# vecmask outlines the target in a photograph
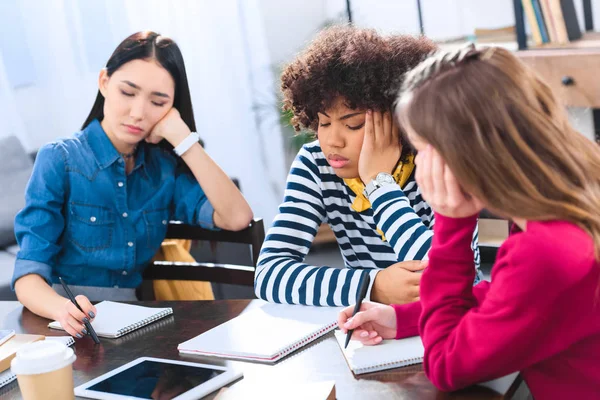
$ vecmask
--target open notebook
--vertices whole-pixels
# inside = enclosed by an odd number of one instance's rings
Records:
[[[339,330],[335,330],[335,336],[351,370],[356,374],[360,374],[395,368],[402,367],[414,364],[422,363],[424,355],[424,349],[420,336],[406,338],[398,340],[385,340],[378,345],[370,346],[363,346],[358,340],[350,340],[348,347],[344,350],[344,346],[346,335]],[[500,378],[478,384],[493,390],[499,393],[504,394],[508,391],[518,375],[518,371]]]
[[[104,301],[95,305],[97,312],[97,317],[93,320],[92,325],[98,336],[108,338],[117,338],[169,315],[173,313],[172,308],[153,308],[108,301]],[[51,328],[56,329],[63,329],[58,321],[54,321],[47,325]]]
[[[10,368],[0,373],[0,388],[10,383],[16,379],[16,375],[12,373]],[[66,346],[70,346],[74,344],[74,339],[70,336],[58,336],[54,337],[46,337],[45,340],[49,340],[63,342]]]
[[[180,353],[266,362],[274,362],[334,329],[337,324],[337,316],[341,308],[335,307],[318,307],[294,305],[275,304],[260,302],[264,304],[183,343],[179,344],[178,349]]]

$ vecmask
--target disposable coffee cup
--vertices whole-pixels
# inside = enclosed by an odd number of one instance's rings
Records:
[[[61,400],[74,399],[74,387],[72,365],[76,358],[73,349],[59,342],[45,340],[28,344],[19,349],[11,363],[11,370],[17,377],[19,387],[24,400],[39,400],[46,399]]]

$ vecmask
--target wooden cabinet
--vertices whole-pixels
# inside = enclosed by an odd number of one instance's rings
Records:
[[[533,68],[547,83],[565,106],[579,107],[600,108],[600,80],[598,76],[600,72],[600,33],[591,32],[585,34],[582,39],[561,47],[551,46],[546,46],[542,48],[519,51],[515,54],[525,63]]]
[[[533,68],[551,88],[560,101],[566,106],[600,108],[600,64],[600,48],[580,50],[576,49],[552,50],[530,50],[517,53],[521,60]]]
[[[600,72],[600,32],[587,32],[581,39],[563,46],[549,45],[519,51],[515,54],[526,64],[534,69],[552,89],[554,93],[565,106],[574,107],[582,107],[595,109],[600,108],[600,80],[598,76]]]

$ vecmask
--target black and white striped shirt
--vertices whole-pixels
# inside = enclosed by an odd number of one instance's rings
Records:
[[[279,212],[267,234],[258,262],[255,277],[255,292],[258,297],[270,302],[325,306],[346,306],[355,302],[362,270],[369,270],[371,277],[371,287],[379,270],[401,261],[424,259],[430,247],[433,233],[434,212],[422,198],[413,174],[402,189],[397,185],[389,185],[376,190],[371,196],[372,208],[359,213],[351,208],[355,195],[328,163],[320,147],[319,142],[315,141],[302,147],[291,168],[283,201],[279,208]],[[346,268],[307,265],[303,262],[321,223],[327,221],[336,237]],[[477,230],[472,244],[475,251],[475,266],[479,266],[479,252],[477,246]],[[387,241],[382,240],[377,228],[384,232]]]

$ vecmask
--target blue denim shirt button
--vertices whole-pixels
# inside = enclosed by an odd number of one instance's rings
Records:
[[[125,211],[122,215],[123,218],[127,218],[128,217],[128,213],[126,212]]]
[[[128,274],[127,271],[123,270],[122,273],[123,276],[126,276]]]
[[[90,219],[91,222],[95,222],[96,221],[96,217],[94,216],[93,215]]]
[[[130,242],[127,243],[129,247],[133,247],[134,243],[130,241]]]
[[[124,183],[119,181],[118,184],[117,182],[118,187],[123,187],[124,185]]]
[[[162,223],[163,225],[167,225],[167,220],[163,220]]]

